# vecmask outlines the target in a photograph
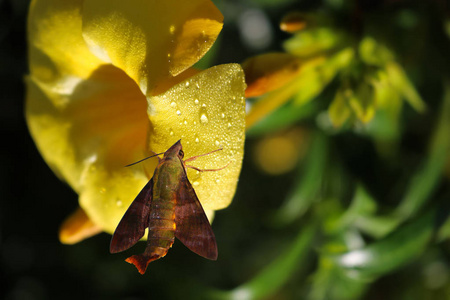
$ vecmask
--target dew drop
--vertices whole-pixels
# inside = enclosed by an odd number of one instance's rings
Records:
[[[229,122],[227,126],[229,130],[232,126],[233,125]]]
[[[215,140],[215,145],[217,146],[221,145],[220,144],[219,140]]]
[[[171,104],[171,107],[176,108],[177,106],[178,105],[174,102],[171,102],[170,106]]]
[[[122,207],[123,204],[121,200],[119,199],[117,199],[116,202],[116,204],[118,207]]]
[[[197,106],[199,104],[199,100],[197,99],[195,99],[194,102]]]
[[[195,85],[198,90],[200,87],[198,83],[195,84]]]
[[[190,83],[188,82],[186,82],[185,85],[187,87],[189,87]]]
[[[206,104],[203,103],[201,106],[203,107],[201,108],[206,108]]]
[[[205,124],[209,122],[207,121],[209,121],[207,116],[205,115],[207,114],[202,113],[200,119],[201,123]]]
[[[199,182],[198,181],[194,181],[192,184],[195,186],[199,186]]]
[[[176,113],[178,116],[181,115],[181,111],[179,110],[177,110]]]
[[[223,113],[221,113],[221,118],[224,119],[225,118],[225,114]]]
[[[220,183],[220,179],[216,179],[215,181],[218,185]]]
[[[169,136],[173,136],[174,134],[175,133],[171,130],[169,134],[171,135]]]
[[[185,119],[183,123],[185,124],[183,125],[187,125],[187,123],[188,123],[186,119]]]

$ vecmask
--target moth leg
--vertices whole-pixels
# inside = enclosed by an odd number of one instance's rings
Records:
[[[193,161],[199,157],[205,156],[215,152],[223,150],[223,148],[219,148],[219,149],[214,150],[210,152],[203,154],[191,157],[183,161],[186,162],[184,163],[191,161]]]
[[[188,165],[184,165],[187,167],[191,168],[200,172],[204,172],[215,171],[223,170],[224,169],[230,165],[231,161],[229,163],[224,166],[220,168],[214,169],[200,169],[196,167]]]

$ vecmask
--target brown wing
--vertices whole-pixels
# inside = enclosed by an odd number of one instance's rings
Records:
[[[117,253],[126,250],[136,244],[144,234],[146,229],[149,225],[149,218],[150,204],[152,200],[153,177],[143,188],[127,210],[116,229],[110,243],[110,253]]]
[[[186,175],[183,175],[180,181],[180,188],[178,192],[176,205],[175,208],[175,219],[176,227],[175,236],[188,248],[195,253],[210,260],[216,260],[218,255],[216,240],[212,228],[200,203],[193,188],[188,180]]]

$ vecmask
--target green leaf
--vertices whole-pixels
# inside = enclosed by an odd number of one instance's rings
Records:
[[[418,93],[414,86],[410,81],[403,69],[400,65],[394,62],[391,62],[386,65],[386,70],[390,81],[392,85],[405,99],[411,106],[419,112],[424,112],[426,109],[426,105]]]
[[[369,85],[363,82],[359,84],[356,90],[353,94],[349,99],[349,103],[351,108],[352,108],[355,115],[362,123],[368,123],[373,117],[375,113],[375,109],[374,94],[373,88]]]
[[[314,136],[309,152],[305,168],[295,181],[293,190],[284,202],[280,208],[274,215],[272,220],[275,225],[282,226],[289,224],[303,215],[319,195],[323,183],[323,179],[325,175],[325,166],[327,161],[328,151],[328,141],[325,135],[318,133]]]
[[[393,60],[394,57],[392,52],[386,47],[380,43],[373,38],[368,36],[362,39],[359,45],[359,53],[360,57],[365,63],[369,65],[382,66],[389,62]]]
[[[416,258],[420,255],[427,245],[432,237],[434,225],[434,211],[429,211],[412,222],[401,227],[385,238],[360,249],[354,250],[338,255],[330,255],[330,257],[336,265],[338,265],[347,276],[363,280],[374,279],[382,275],[395,270]]]
[[[269,134],[275,132],[285,129],[297,122],[312,116],[318,111],[318,104],[315,102],[310,102],[303,105],[297,105],[291,101],[282,106],[260,121],[251,127],[246,133],[247,136],[254,137],[260,136],[265,134]]]
[[[355,222],[360,218],[364,218],[375,213],[377,209],[377,203],[361,184],[357,186],[352,202],[350,206],[341,218],[340,222],[342,227],[347,227]]]
[[[441,179],[445,164],[449,155],[450,151],[450,84],[447,83],[440,116],[430,144],[429,154],[420,170],[412,178],[405,196],[404,197],[396,212],[397,215],[406,218],[416,213],[428,200]]]
[[[449,238],[450,238],[450,216],[447,216],[446,220],[445,221],[439,230],[437,236],[437,241],[440,242],[441,242]]]
[[[217,290],[209,291],[207,299],[213,300],[218,299],[222,300],[231,299],[247,300],[254,299],[264,299],[269,297],[277,291],[287,282],[294,272],[298,271],[301,267],[303,260],[307,258],[307,254],[310,248],[311,243],[316,231],[316,223],[311,223],[304,228],[297,236],[287,250],[276,259],[268,264],[261,272],[248,282],[230,291],[221,291]]]

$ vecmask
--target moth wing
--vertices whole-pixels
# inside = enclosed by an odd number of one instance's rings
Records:
[[[115,231],[111,240],[110,247],[110,252],[115,253],[127,250],[139,241],[145,233],[145,229],[149,226],[149,218],[150,204],[152,200],[153,182],[153,177],[143,188],[131,204],[122,218]]]
[[[183,175],[180,181],[180,187],[177,196],[177,200],[175,208],[175,218],[176,228],[175,235],[188,249],[201,256],[211,260],[216,260],[218,255],[217,245],[214,233],[203,209],[193,188],[188,180],[186,175]]]

